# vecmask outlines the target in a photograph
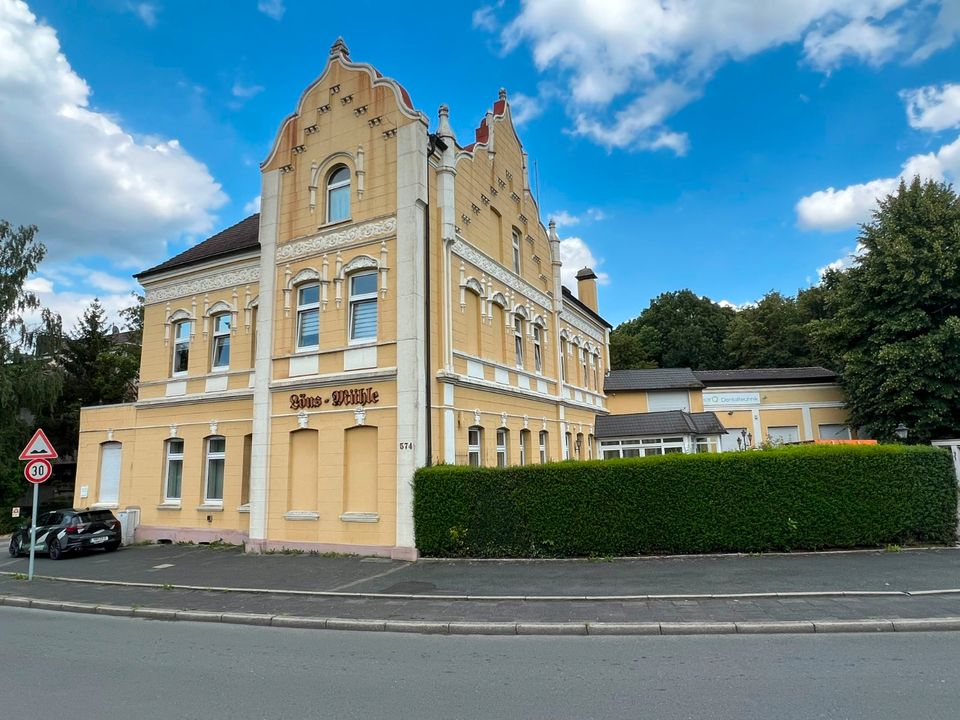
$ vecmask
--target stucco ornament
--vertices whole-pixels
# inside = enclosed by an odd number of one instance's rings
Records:
[[[357,425],[361,426],[365,424],[365,420],[366,412],[364,406],[358,406],[355,410],[355,421]]]
[[[309,417],[307,413],[302,409],[297,415],[298,425],[300,429],[306,429],[308,426]]]

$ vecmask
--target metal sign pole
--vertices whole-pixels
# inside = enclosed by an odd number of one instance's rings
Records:
[[[36,538],[38,495],[39,484],[33,483],[33,500],[31,530],[31,542],[28,573],[28,581],[32,581],[34,573],[35,552]]]

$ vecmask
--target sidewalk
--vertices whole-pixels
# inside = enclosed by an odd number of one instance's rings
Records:
[[[363,629],[401,629],[440,632],[481,631],[545,632],[654,631],[748,632],[762,626],[768,631],[820,631],[832,629],[921,629],[925,627],[960,627],[960,549],[743,556],[735,555],[630,559],[609,561],[573,560],[500,561],[422,560],[415,564],[376,558],[299,555],[246,555],[235,548],[159,545],[130,547],[113,554],[92,553],[55,562],[38,555],[33,584],[19,578],[27,571],[27,559],[0,558],[0,603],[26,605],[25,597],[44,602],[33,606],[89,612],[126,608],[130,613],[175,619],[175,611],[202,612],[207,616],[180,615],[180,619],[233,620],[264,624],[293,624],[338,627],[344,622]]]

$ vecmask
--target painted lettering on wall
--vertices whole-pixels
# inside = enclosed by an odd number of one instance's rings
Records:
[[[376,404],[379,402],[379,392],[370,387],[366,388],[355,388],[335,390],[329,396],[311,395],[304,393],[290,395],[290,410],[314,409],[329,405],[334,407]]]

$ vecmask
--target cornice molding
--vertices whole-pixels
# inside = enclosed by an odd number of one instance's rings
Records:
[[[565,322],[588,335],[602,345],[605,345],[605,333],[592,326],[586,321],[577,316],[565,309],[560,311],[560,317],[561,321]]]
[[[475,266],[493,278],[525,297],[531,299],[548,311],[553,311],[553,300],[547,295],[507,270],[487,256],[469,244],[458,236],[451,245],[452,252]]]
[[[395,234],[397,225],[396,218],[392,216],[373,221],[348,227],[339,230],[319,234],[278,246],[276,252],[276,259],[278,263],[285,262],[305,256],[321,253],[353,243],[384,237]]]
[[[158,287],[147,289],[145,293],[145,304],[164,302],[177,298],[190,296],[236,286],[259,282],[260,276],[260,268],[258,264],[203,276],[182,282],[172,283]]]

